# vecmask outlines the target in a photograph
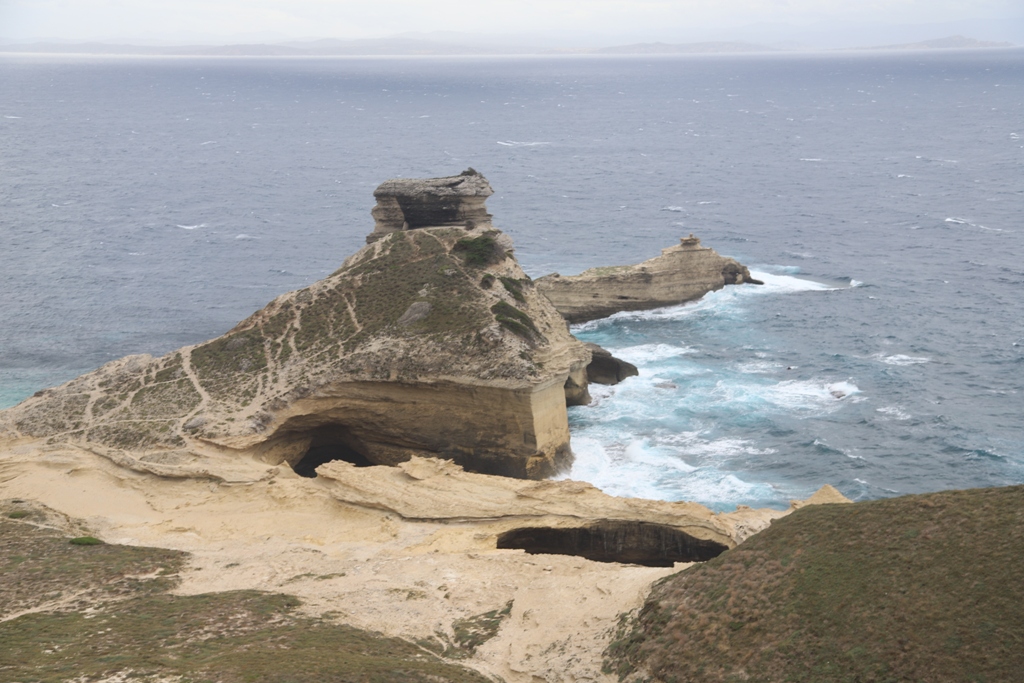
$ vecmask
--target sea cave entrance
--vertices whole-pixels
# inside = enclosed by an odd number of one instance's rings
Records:
[[[366,467],[376,465],[361,451],[359,442],[343,424],[325,424],[312,429],[301,435],[310,437],[309,447],[299,460],[291,464],[293,470],[302,477],[313,478],[317,476],[315,471],[317,467],[328,462],[341,460],[359,467]]]
[[[677,562],[702,562],[712,559],[727,550],[727,546],[710,540],[699,539],[671,526],[642,522],[609,521],[576,528],[530,527],[509,530],[497,538],[497,549],[522,549],[531,554],[556,554],[580,556],[593,561],[625,563],[656,567],[670,567]]]

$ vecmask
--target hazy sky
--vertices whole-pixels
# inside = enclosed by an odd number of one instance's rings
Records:
[[[198,39],[228,40],[232,38],[280,39],[310,37],[364,38],[386,36],[409,31],[451,31],[496,34],[521,34],[539,32],[548,34],[620,36],[624,39],[670,40],[674,32],[692,41],[705,29],[709,39],[722,39],[713,30],[764,22],[802,25],[856,23],[913,24],[981,19],[1006,19],[1024,15],[1020,0],[430,0],[131,0],[0,0],[0,37],[22,40],[34,38],[167,40]]]

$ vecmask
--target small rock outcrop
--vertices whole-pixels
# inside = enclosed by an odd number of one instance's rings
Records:
[[[417,455],[450,459],[470,471],[534,479],[550,476],[571,462],[565,386],[571,376],[585,388],[590,351],[569,333],[564,321],[511,257],[510,241],[498,231],[478,224],[473,229],[444,227],[390,232],[349,258],[335,274],[304,289],[284,294],[219,338],[158,357],[134,356],[115,361],[0,413],[0,441],[36,439],[82,446],[136,469],[155,471],[167,463],[191,462],[194,469],[212,455],[250,456],[272,465],[286,462],[311,477],[317,465],[339,458],[355,464],[396,464]],[[487,185],[482,176],[471,175],[468,182]]]
[[[618,384],[629,377],[638,376],[639,372],[636,366],[613,356],[610,352],[596,344],[587,342],[586,346],[592,352],[592,359],[587,368],[587,377],[589,382],[597,384],[610,385]]]
[[[371,243],[392,232],[430,227],[458,227],[487,229],[491,227],[492,216],[486,211],[485,200],[494,193],[485,176],[471,168],[456,176],[426,179],[392,179],[381,184],[374,192],[377,203],[371,212],[376,222],[374,230],[366,239]]]
[[[661,255],[635,265],[602,267],[590,269],[576,276],[563,277],[556,273],[538,279],[535,284],[569,323],[578,323],[608,316],[621,311],[645,310],[695,300],[710,292],[731,284],[762,284],[751,277],[748,269],[733,259],[720,256],[712,249],[701,246],[699,239],[692,235],[681,239],[679,245],[663,249]]]

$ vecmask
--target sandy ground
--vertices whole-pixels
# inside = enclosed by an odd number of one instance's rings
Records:
[[[309,613],[332,616],[345,623],[409,639],[451,638],[453,621],[504,607],[511,600],[513,609],[496,636],[463,663],[506,681],[612,681],[601,672],[601,654],[620,613],[639,607],[652,581],[674,570],[593,562],[573,556],[529,555],[519,550],[494,550],[494,535],[508,526],[505,522],[408,522],[389,512],[337,502],[319,479],[303,479],[281,467],[272,479],[240,484],[227,484],[191,479],[176,480],[125,470],[94,454],[65,448],[43,453],[32,447],[21,447],[0,454],[0,498],[34,500],[76,519],[107,542],[170,548],[192,552],[193,561],[178,592],[190,594],[239,589],[278,591],[299,595]]]
[[[81,523],[106,542],[178,549],[192,553],[193,560],[178,591],[187,594],[243,589],[286,592],[301,597],[305,611],[393,636],[451,644],[455,621],[512,605],[496,636],[479,647],[465,664],[506,683],[613,681],[601,671],[602,653],[614,632],[620,614],[640,607],[653,581],[684,567],[658,568],[595,562],[567,555],[529,555],[521,550],[496,550],[496,534],[519,525],[579,525],[606,512],[613,517],[649,517],[661,521],[672,515],[713,537],[732,536],[740,540],[785,512],[748,511],[716,516],[697,506],[617,499],[575,482],[530,482],[466,474],[444,462],[422,461],[406,468],[356,468],[338,464],[326,465],[317,479],[298,478],[288,467],[233,461],[231,483],[194,476],[170,477],[134,471],[86,450],[25,443],[0,447],[0,499],[35,500]],[[495,504],[508,514],[494,514]]]

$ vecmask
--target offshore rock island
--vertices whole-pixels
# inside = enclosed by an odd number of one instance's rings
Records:
[[[376,226],[366,245],[326,279],[279,297],[217,339],[154,358],[146,355],[124,357],[0,413],[0,512],[35,526],[109,542],[182,551],[174,590],[185,597],[247,590],[301,597],[303,614],[419,644],[422,654],[403,659],[402,668],[424,656],[465,664],[495,681],[611,681],[600,660],[621,614],[640,607],[652,582],[690,563],[712,559],[806,504],[849,502],[829,485],[787,510],[745,508],[719,515],[698,504],[617,498],[579,481],[543,480],[567,468],[572,459],[566,406],[587,404],[589,382],[614,384],[636,374],[636,368],[574,338],[558,306],[519,268],[510,239],[493,226],[484,201],[493,192],[483,176],[471,169],[452,178],[389,180],[377,189]],[[745,268],[692,243],[665,251],[680,268],[689,254],[697,265],[680,281],[692,286],[697,272],[714,273],[705,289],[750,280]],[[586,287],[607,307],[633,278],[669,270],[660,264]],[[0,606],[2,619],[82,607],[55,599],[31,608]],[[616,310],[636,310],[642,297],[661,302],[670,286],[657,279],[657,294],[638,294]],[[3,528],[17,546],[21,528]],[[463,680],[450,671],[437,680]]]
[[[590,269],[576,276],[564,277],[556,273],[539,278],[536,282],[538,288],[570,323],[578,323],[605,317],[621,311],[644,310],[673,305],[695,300],[710,292],[731,284],[763,284],[751,276],[747,268],[733,259],[722,257],[710,248],[702,247],[699,239],[691,235],[680,240],[680,244],[663,249],[661,255],[635,265],[601,267]]]

